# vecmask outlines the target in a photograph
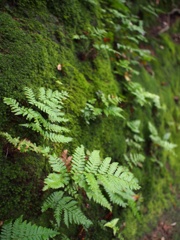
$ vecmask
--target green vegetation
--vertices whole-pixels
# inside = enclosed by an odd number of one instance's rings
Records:
[[[0,238],[5,239],[23,238],[40,239],[95,239],[99,240],[120,239],[140,239],[143,233],[149,231],[149,226],[155,224],[157,217],[172,204],[175,204],[180,173],[178,169],[180,117],[179,111],[180,87],[179,80],[180,72],[179,65],[180,61],[178,36],[180,25],[177,12],[171,13],[172,9],[178,9],[178,1],[149,1],[142,0],[137,3],[129,0],[122,1],[82,0],[59,1],[3,0],[0,4],[0,121],[1,142],[0,147]],[[169,30],[162,30],[162,21],[166,21],[166,12],[170,21]],[[33,238],[29,233],[38,235]],[[22,217],[28,221],[22,221]]]

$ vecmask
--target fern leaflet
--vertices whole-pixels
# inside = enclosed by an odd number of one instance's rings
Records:
[[[56,192],[52,193],[44,203],[42,207],[42,210],[43,212],[50,208],[54,210],[54,217],[59,227],[62,219],[62,215],[64,212],[64,220],[65,224],[69,227],[70,226],[68,225],[73,223],[82,225],[87,228],[93,223],[88,219],[87,218],[78,207],[78,203],[71,197],[63,196],[64,193],[61,191]]]
[[[14,239],[23,240],[38,240],[40,239],[47,240],[50,238],[52,238],[59,234],[58,232],[51,229],[39,226],[34,225],[36,224],[27,223],[27,221],[23,221],[21,216],[20,218],[16,219],[14,223],[11,222],[7,224],[3,225],[0,237],[1,239],[2,240],[10,240]]]

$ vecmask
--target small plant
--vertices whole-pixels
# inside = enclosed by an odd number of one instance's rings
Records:
[[[142,149],[142,144],[144,141],[144,140],[140,135],[140,127],[141,121],[140,120],[136,120],[127,122],[127,123],[128,128],[131,130],[131,137],[127,138],[126,141],[128,147],[127,149],[127,153],[124,154],[124,158],[130,167],[131,168],[133,168],[135,166],[142,167],[142,163],[144,162],[145,158],[145,156],[141,153]]]
[[[158,95],[154,94],[151,93],[144,90],[142,86],[138,83],[132,82],[128,82],[126,85],[129,92],[135,97],[135,101],[141,106],[149,105],[154,104],[155,107],[159,109],[161,109],[162,108],[160,102],[160,97]]]
[[[174,151],[173,151],[176,146],[177,148],[177,145],[170,142],[167,140],[170,138],[170,134],[165,134],[164,138],[161,138],[158,134],[158,132],[154,125],[150,122],[149,121],[148,126],[150,133],[150,138],[156,147],[161,147],[165,150],[171,153],[174,153]]]
[[[123,110],[119,105],[121,103],[122,99],[119,97],[113,95],[109,95],[106,97],[104,93],[100,91],[98,91],[97,94],[98,99],[92,99],[87,102],[85,108],[82,110],[81,110],[84,116],[86,123],[89,124],[91,120],[95,120],[98,116],[104,115],[108,117],[108,116],[112,116],[119,117],[124,119],[123,115],[121,114]]]
[[[136,166],[142,167],[142,163],[144,162],[145,158],[146,157],[142,154],[138,153],[130,153],[127,155],[128,154],[124,154],[124,157],[131,169],[133,166],[133,165]]]

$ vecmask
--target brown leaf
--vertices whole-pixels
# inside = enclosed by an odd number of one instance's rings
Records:
[[[71,164],[72,156],[68,156],[68,150],[66,149],[62,151],[64,152],[61,153],[61,157],[60,157],[63,162],[64,162],[66,166],[68,171],[70,171],[71,167]]]
[[[57,70],[60,71],[62,70],[62,65],[60,64],[57,65]]]

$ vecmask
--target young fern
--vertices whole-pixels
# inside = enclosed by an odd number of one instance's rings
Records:
[[[76,223],[74,224],[82,225],[86,228],[88,228],[92,223],[83,213],[78,206],[78,204],[72,197],[68,196],[64,196],[64,192],[60,191],[59,191],[51,194],[44,203],[42,207],[42,212],[43,212],[50,208],[54,210],[54,216],[58,227],[60,224],[62,219],[62,215],[64,212],[64,222],[68,228],[69,226],[69,224]]]
[[[63,106],[63,102],[68,96],[65,91],[58,92],[60,91],[54,91],[54,92],[50,89],[45,90],[44,88],[40,88],[38,94],[34,95],[36,94],[31,89],[26,87],[24,90],[27,101],[31,106],[30,108],[22,106],[14,99],[10,98],[4,98],[4,102],[11,107],[12,112],[16,115],[21,115],[27,119],[29,123],[22,124],[20,125],[29,128],[38,133],[44,137],[44,139],[50,140],[51,142],[64,143],[70,142],[73,139],[62,134],[70,131],[65,127],[59,125],[68,121],[64,116],[65,115],[62,110]],[[46,115],[46,117],[43,116]]]
[[[150,138],[155,145],[161,147],[165,150],[173,154],[174,154],[174,148],[178,146],[177,145],[166,140],[167,139],[162,139],[158,134],[157,130],[154,125],[150,122],[149,121],[148,126],[150,133]]]
[[[23,221],[22,216],[21,217],[15,220],[14,223],[11,220],[9,223],[5,223],[2,227],[0,238],[2,240],[11,240],[16,239],[21,240],[19,239],[26,240],[38,240],[40,239],[47,240],[50,238],[52,238],[59,234],[58,232],[51,229],[35,225],[36,224],[27,223],[27,221]]]
[[[144,141],[144,139],[140,136],[141,132],[140,129],[141,121],[139,120],[135,120],[127,122],[127,125],[130,131],[131,136],[132,135],[131,139],[127,138],[126,141],[128,147],[127,149],[127,153],[123,155],[126,162],[127,162],[131,169],[132,168],[137,166],[142,167],[142,163],[144,162],[145,158],[145,156],[141,153],[142,151],[142,144]]]

